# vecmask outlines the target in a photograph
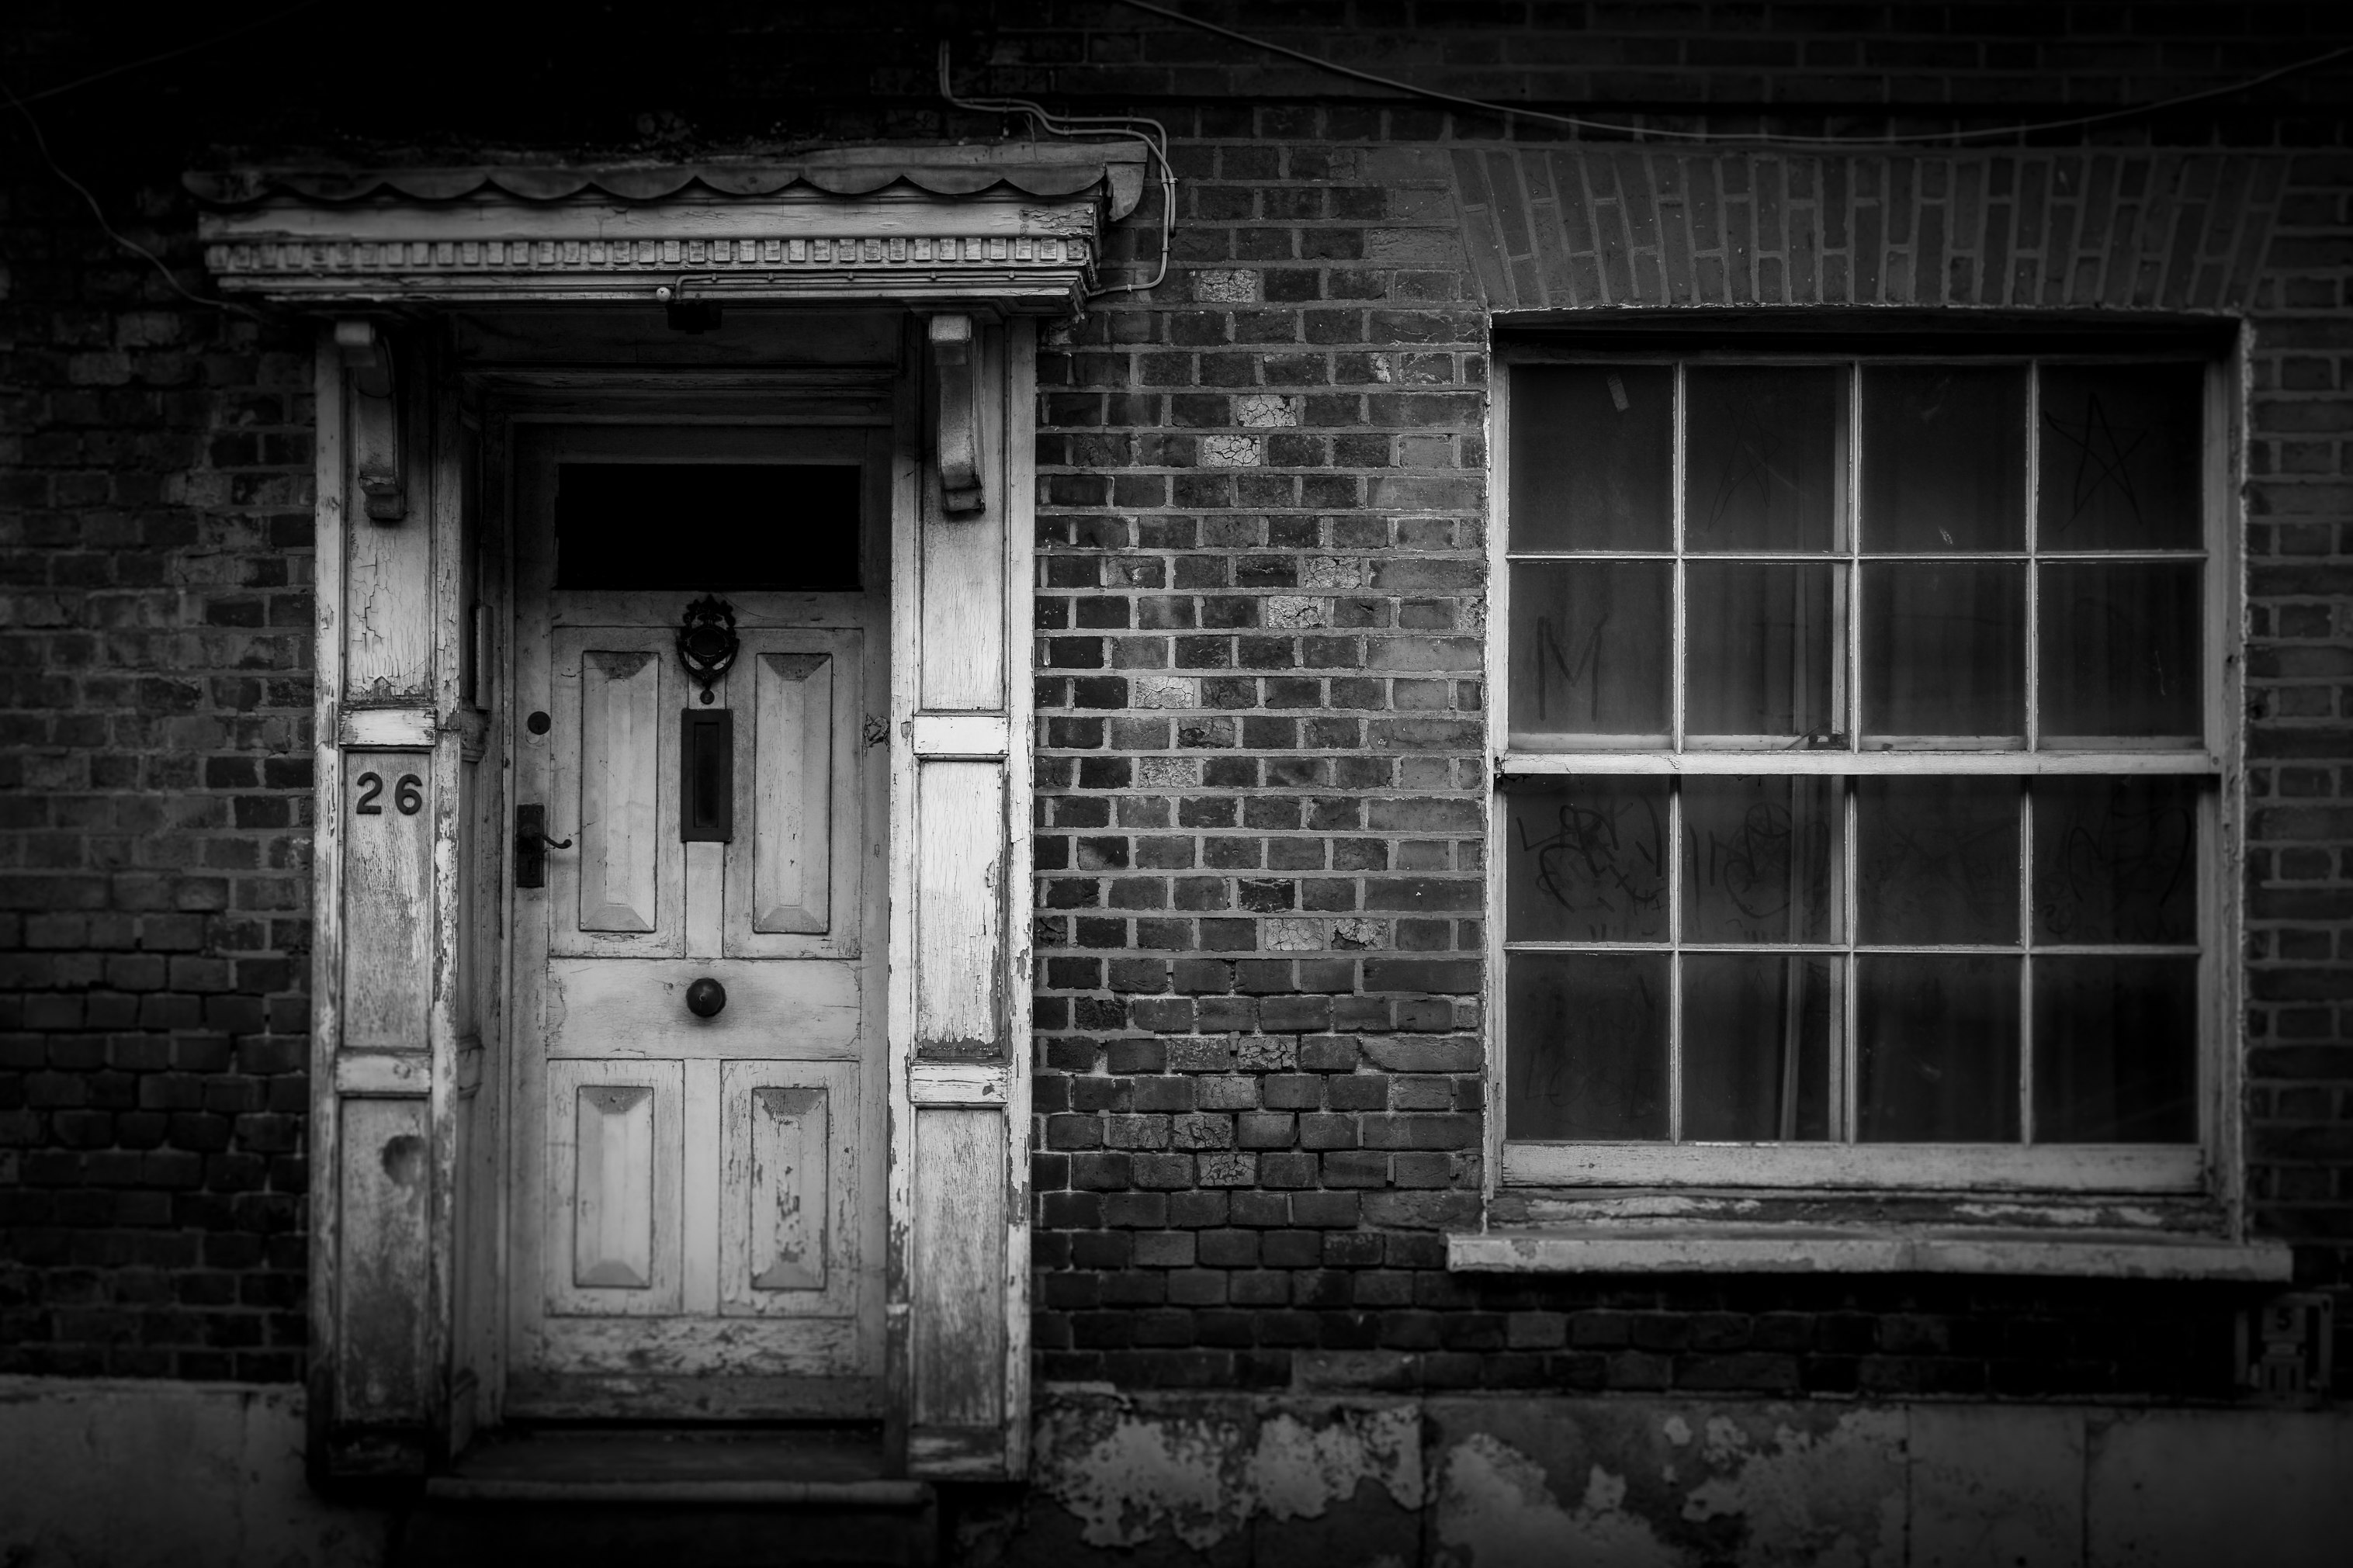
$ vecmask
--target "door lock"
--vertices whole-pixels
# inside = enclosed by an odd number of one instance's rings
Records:
[[[534,804],[518,805],[515,848],[515,886],[519,889],[540,889],[545,886],[546,849],[570,849],[572,838],[556,839],[547,835],[544,805]]]

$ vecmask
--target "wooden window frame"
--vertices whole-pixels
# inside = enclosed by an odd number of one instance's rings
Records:
[[[1691,325],[1673,331],[1498,344],[1490,401],[1489,756],[1486,970],[1485,1195],[1544,1189],[1652,1189],[1899,1192],[2206,1196],[2236,1214],[2242,1205],[2239,1170],[2241,869],[2244,768],[2240,731],[2243,596],[2238,479],[2243,354],[2210,338],[2187,345],[2178,333],[2105,334],[2089,343],[2063,326],[2005,331],[1991,344],[1950,328],[1883,344],[1849,336],[1745,345],[1735,331],[1703,337]],[[1504,784],[1512,779],[1590,774],[1932,776],[2072,774],[2185,775],[2211,782],[2200,794],[2198,1137],[2188,1144],[2028,1143],[1881,1143],[1837,1142],[1679,1142],[1682,1040],[1670,1026],[1669,1140],[1541,1142],[1505,1139],[1506,1033],[1504,1004],[1507,954],[1531,947],[1674,952],[1686,945],[1672,928],[1659,942],[1514,944],[1505,934]],[[1841,694],[1849,730],[1846,751],[1683,750],[1684,369],[1695,365],[1843,364],[1846,419],[1859,424],[1861,372],[1865,365],[1958,362],[2030,365],[2041,362],[2199,362],[2205,367],[2201,466],[2204,746],[2195,752],[2132,746],[2038,754],[2030,728],[2027,750],[1863,748],[1854,693]],[[1671,735],[1666,749],[1514,752],[1510,733],[1511,567],[1515,559],[1565,558],[1567,552],[1511,550],[1512,379],[1514,368],[1539,365],[1672,365],[1676,382],[1671,481],[1675,531],[1668,552],[1579,552],[1579,558],[1638,557],[1672,562]],[[2026,550],[1984,554],[2028,563],[2029,595],[2035,581],[2032,522],[2039,482],[2039,376],[2029,374]],[[1860,562],[1861,442],[1844,441],[1846,548],[1831,558]],[[2039,629],[2029,596],[2025,674],[2030,726],[2036,708]],[[1862,616],[1851,607],[1840,634],[1855,660]],[[2021,1037],[2021,1094],[2032,1098],[2031,1058]],[[1848,953],[1847,1007],[1852,1009],[1852,929],[1833,947]],[[1670,877],[1680,875],[1681,847],[1670,822]],[[1851,1061],[1857,1047],[1850,1029],[1839,1049]]]

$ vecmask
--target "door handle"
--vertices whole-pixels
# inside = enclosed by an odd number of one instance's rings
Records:
[[[540,889],[545,886],[546,849],[569,849],[574,842],[571,838],[556,839],[547,835],[544,806],[538,804],[518,805],[515,847],[515,886],[520,889]]]

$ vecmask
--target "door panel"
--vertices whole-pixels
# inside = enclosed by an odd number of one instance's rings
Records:
[[[632,1316],[677,1311],[681,1300],[679,1153],[683,1079],[677,1063],[561,1060],[548,1064],[548,1236],[553,1242],[548,1300],[553,1312]]]
[[[731,1197],[721,1222],[721,1311],[730,1315],[822,1315],[842,1311],[860,1253],[852,1207],[860,1176],[854,1115],[860,1076],[856,1063],[729,1062],[723,1065],[725,1190]]]
[[[681,902],[684,858],[679,838],[676,776],[681,678],[666,628],[560,629],[554,638],[553,667],[558,736],[572,738],[555,766],[549,818],[552,836],[575,839],[575,849],[549,858],[551,952],[561,954],[676,954],[682,952]]]
[[[547,969],[548,1039],[558,1053],[646,1058],[767,1057],[855,1059],[866,1047],[863,986],[856,970],[841,965],[692,959],[644,961],[623,967],[597,959],[557,959]],[[684,998],[693,982],[706,976],[721,982],[729,1001],[715,1018],[698,1018],[689,1011]]]
[[[726,897],[722,948],[727,956],[856,958],[860,954],[865,874],[859,867],[867,823],[858,781],[868,763],[855,681],[868,642],[859,631],[747,630],[744,652],[728,679],[731,697],[749,710],[738,717],[737,833],[725,848]]]

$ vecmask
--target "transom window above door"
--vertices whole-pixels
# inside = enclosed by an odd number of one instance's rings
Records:
[[[1495,899],[1504,1180],[2190,1188],[2218,1083],[2222,762],[2225,578],[2217,524],[2214,367],[2202,359],[2143,356],[1512,356],[1502,393]]]

